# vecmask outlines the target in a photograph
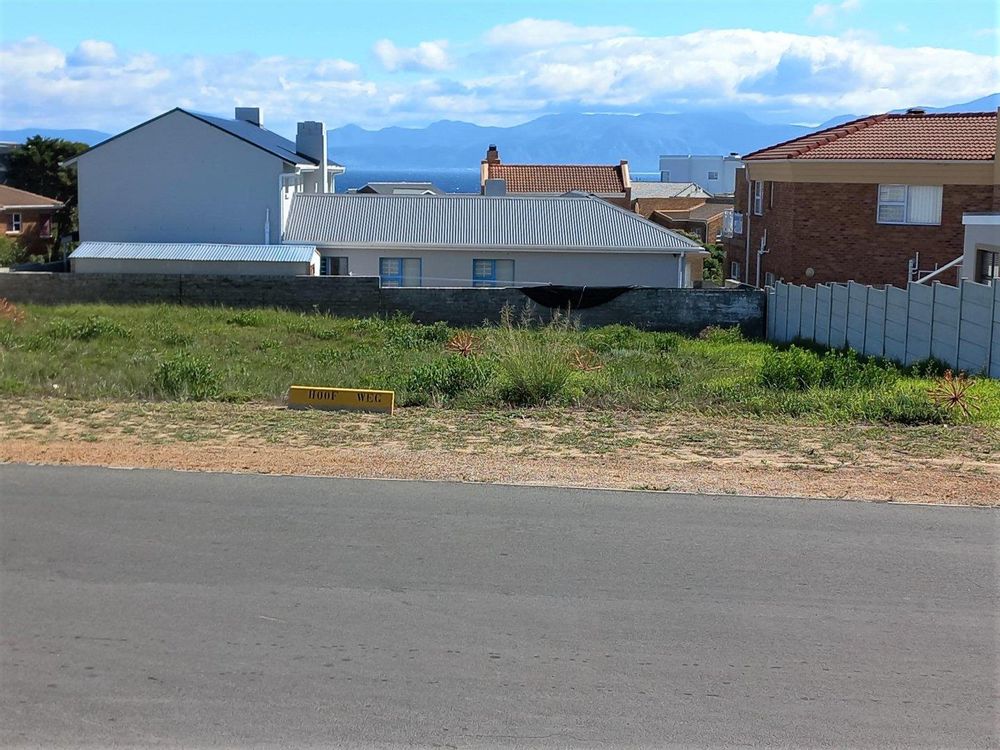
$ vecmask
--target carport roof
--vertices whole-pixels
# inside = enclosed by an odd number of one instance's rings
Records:
[[[82,242],[70,255],[70,259],[112,259],[198,261],[255,262],[310,262],[316,252],[316,247],[311,245],[253,245],[186,243],[148,243],[96,242]]]

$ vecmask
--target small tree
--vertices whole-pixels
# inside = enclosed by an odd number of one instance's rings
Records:
[[[724,245],[710,244],[705,246],[710,253],[710,257],[704,258],[703,277],[706,280],[717,282],[721,284],[724,280],[723,270],[725,262],[726,252]]]
[[[8,158],[8,174],[7,181],[10,186],[58,200],[66,205],[55,215],[59,238],[71,234],[76,228],[77,184],[75,169],[61,167],[62,162],[80,154],[88,148],[87,144],[39,136],[29,138],[11,152]]]

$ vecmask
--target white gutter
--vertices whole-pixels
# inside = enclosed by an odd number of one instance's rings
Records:
[[[367,250],[443,251],[458,251],[479,252],[486,251],[508,253],[531,252],[582,253],[642,254],[659,255],[710,255],[708,251],[700,247],[650,248],[602,247],[531,246],[489,245],[485,244],[467,245],[440,244],[384,243],[332,243],[321,240],[289,240],[282,243],[288,245],[308,244],[327,249],[362,251]]]
[[[11,210],[39,210],[50,209],[57,210],[66,206],[62,203],[56,204],[32,205],[18,205],[0,206],[0,210],[4,211]]]

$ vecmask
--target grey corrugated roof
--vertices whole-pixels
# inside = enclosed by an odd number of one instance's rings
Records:
[[[683,197],[699,197],[706,198],[713,196],[694,182],[675,182],[633,181],[631,185],[631,199],[641,199]]]
[[[596,197],[450,196],[402,196],[318,194],[301,193],[294,196],[284,238],[285,242],[306,242],[324,246],[384,247],[389,246],[544,248],[555,250],[637,250],[692,251],[701,249],[698,243]]]
[[[266,129],[245,121],[220,117],[177,107],[169,111],[114,136],[93,146],[85,152],[62,163],[63,167],[75,163],[80,157],[85,156],[104,145],[150,123],[174,112],[180,112],[206,123],[274,155],[291,164],[300,165],[316,165],[316,160],[297,153],[294,142]],[[343,167],[335,162],[328,160],[328,166]]]
[[[93,258],[150,260],[290,262],[310,262],[316,250],[315,246],[303,245],[243,245],[231,244],[98,242],[88,241],[80,244],[70,255],[70,259]]]

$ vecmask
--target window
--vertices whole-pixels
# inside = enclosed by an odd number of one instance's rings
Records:
[[[44,239],[52,238],[52,216],[46,216],[42,221],[40,225],[39,236]]]
[[[344,276],[348,275],[348,259],[345,257],[322,256],[320,260],[320,275],[329,276]]]
[[[715,171],[708,171],[707,175],[707,179],[711,181],[712,180],[718,180],[719,178],[719,172]]]
[[[22,230],[22,215],[19,213],[12,213],[8,233],[20,233]]]
[[[754,182],[753,195],[753,213],[756,215],[763,215],[763,204],[764,182],[759,180]]]
[[[878,199],[877,222],[881,224],[902,224],[939,225],[941,220],[942,194],[942,186],[919,186],[895,184],[879,185]]]
[[[473,259],[472,287],[494,287],[512,284],[514,280],[514,260],[483,259]]]
[[[742,212],[738,212],[733,214],[733,235],[743,235],[743,220],[744,216]]]
[[[421,287],[421,258],[380,258],[379,265],[380,282],[382,287]]]
[[[981,283],[990,284],[996,284],[1000,278],[1000,247],[992,246],[988,248],[977,246],[977,259],[976,263],[977,275],[976,280]]]
[[[741,278],[741,264],[735,261],[731,262],[731,264],[729,279],[740,280]]]
[[[774,286],[776,280],[774,272],[765,272],[765,286]]]

